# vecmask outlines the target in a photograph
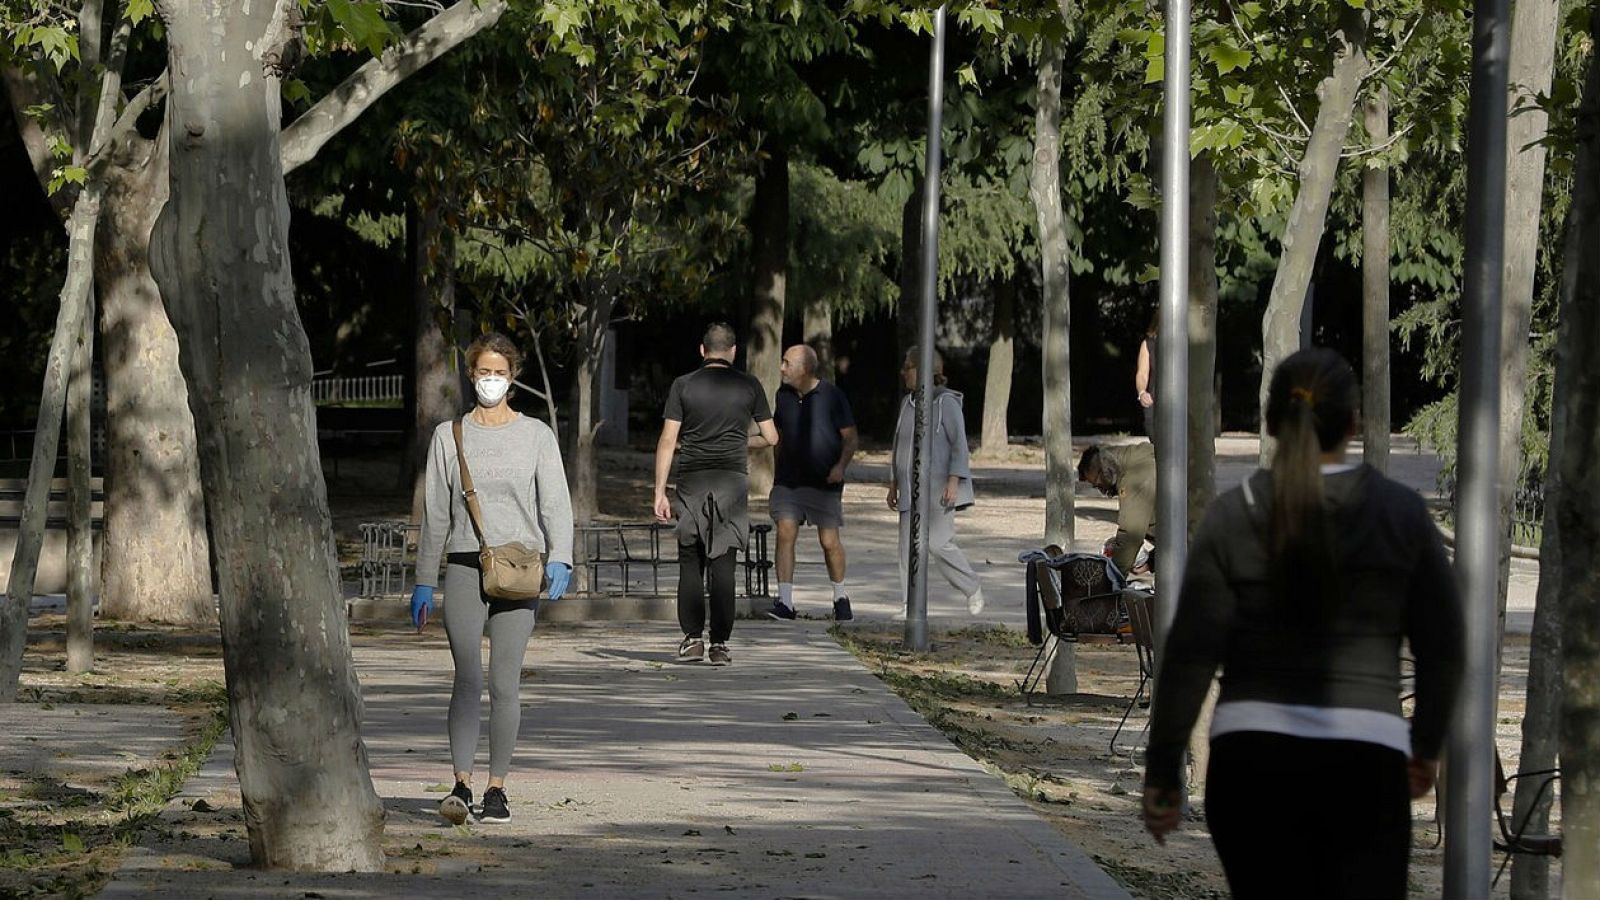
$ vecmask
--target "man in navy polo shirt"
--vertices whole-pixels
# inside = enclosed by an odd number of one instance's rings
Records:
[[[845,587],[846,555],[839,534],[842,523],[842,496],[846,469],[858,446],[858,435],[848,401],[840,388],[817,377],[818,359],[814,349],[802,344],[788,348],[779,367],[782,383],[776,394],[773,417],[779,437],[774,484],[769,499],[769,508],[777,527],[776,558],[778,597],[768,615],[775,619],[796,619],[793,595],[796,541],[801,524],[816,526],[833,593],[833,618],[838,622],[853,618]]]

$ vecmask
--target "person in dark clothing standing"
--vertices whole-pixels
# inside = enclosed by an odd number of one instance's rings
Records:
[[[779,439],[762,386],[754,377],[731,366],[736,354],[735,334],[730,326],[717,322],[706,329],[700,349],[704,361],[700,368],[673,381],[666,403],[663,427],[656,451],[653,511],[659,522],[677,518],[679,577],[677,591],[678,617],[684,636],[677,653],[680,660],[704,660],[718,666],[730,664],[729,640],[734,618],[734,589],[737,552],[745,548],[748,537],[748,448],[778,446]],[[667,485],[675,454],[678,462],[676,482],[670,496]],[[710,647],[708,652],[704,634],[708,594],[710,609]],[[752,420],[759,426],[756,434],[749,432]]]
[[[845,587],[846,557],[840,537],[845,471],[858,446],[857,431],[848,400],[836,386],[817,377],[817,354],[802,343],[785,350],[780,370],[783,381],[774,400],[774,421],[780,438],[774,484],[769,499],[769,510],[777,526],[776,557],[778,596],[767,615],[784,621],[797,618],[792,596],[796,544],[801,524],[816,526],[833,593],[833,616],[836,621],[851,620],[852,614]]]
[[[1279,366],[1271,381],[1265,421],[1278,444],[1271,471],[1260,470],[1212,503],[1194,539],[1155,688],[1143,803],[1145,826],[1159,841],[1181,823],[1183,761],[1188,739],[1218,665],[1222,668],[1221,691],[1213,720],[1205,802],[1207,821],[1234,898],[1405,898],[1411,829],[1409,801],[1430,790],[1459,687],[1464,649],[1462,610],[1439,533],[1418,493],[1365,466],[1345,462],[1346,446],[1358,427],[1359,386],[1349,364],[1331,350],[1311,349],[1294,353]],[[1400,700],[1402,640],[1415,660],[1415,715],[1405,719]],[[1290,792],[1303,800],[1286,805]]]

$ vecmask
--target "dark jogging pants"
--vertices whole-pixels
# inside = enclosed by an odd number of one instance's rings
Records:
[[[1310,739],[1264,732],[1238,732],[1213,738],[1205,791],[1206,817],[1234,899],[1289,897],[1366,900],[1405,899],[1411,828],[1406,756],[1397,750],[1364,741]]]
[[[719,557],[706,559],[704,546],[698,541],[691,544],[680,544],[678,548],[679,574],[677,593],[678,617],[683,634],[691,636],[701,635],[706,623],[708,593],[710,612],[710,644],[726,643],[731,635],[735,612],[735,574],[738,550],[732,547]]]

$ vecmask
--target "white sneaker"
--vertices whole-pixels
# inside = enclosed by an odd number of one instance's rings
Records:
[[[985,604],[985,598],[981,587],[967,598],[967,607],[970,614],[975,616],[979,614],[984,610]]]

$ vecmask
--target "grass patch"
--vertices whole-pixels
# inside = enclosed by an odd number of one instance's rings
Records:
[[[1026,634],[1000,625],[975,625],[965,627],[949,632],[949,638],[970,641],[988,647],[1021,650],[1031,650]]]
[[[227,727],[225,693],[220,683],[204,680],[175,689],[172,696],[181,696],[189,712],[196,713],[187,743],[156,765],[125,771],[99,791],[86,790],[46,778],[34,779],[21,798],[37,802],[0,810],[0,897],[89,896],[104,886],[124,850],[139,840],[148,830],[159,827],[158,816],[187,779],[197,772]]]

